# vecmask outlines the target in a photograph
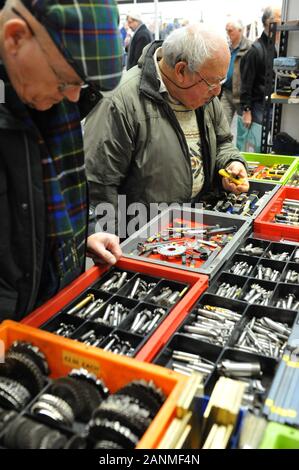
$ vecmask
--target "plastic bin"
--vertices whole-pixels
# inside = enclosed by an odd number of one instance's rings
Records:
[[[46,356],[51,372],[51,377],[56,378],[68,374],[71,369],[83,367],[102,378],[110,390],[114,392],[129,382],[136,379],[153,380],[156,385],[162,389],[167,398],[146,432],[138,443],[137,448],[147,449],[156,448],[169,424],[176,414],[176,404],[179,397],[187,383],[187,379],[182,375],[154,365],[141,363],[133,359],[120,356],[94,348],[82,345],[77,342],[67,339],[11,321],[4,321],[0,326],[0,338],[4,343],[7,350],[15,340],[29,341],[40,348]]]
[[[133,259],[138,259],[144,262],[165,266],[178,268],[186,272],[190,271],[205,274],[212,277],[216,274],[225,261],[229,258],[251,229],[251,219],[247,218],[208,211],[203,211],[187,208],[169,208],[161,213],[124,242],[121,245],[124,256]],[[181,258],[170,258],[164,259],[158,254],[140,255],[137,248],[139,243],[145,242],[150,237],[168,228],[176,221],[187,224],[192,227],[201,228],[204,226],[212,226],[219,224],[221,228],[236,226],[237,230],[232,238],[215,257],[211,254],[207,261],[196,260],[195,267],[190,267],[183,264]],[[169,243],[172,243],[170,238]]]
[[[130,339],[135,350],[134,354],[139,360],[149,361],[168,340],[178,326],[183,320],[198,298],[208,287],[208,277],[197,273],[185,272],[181,270],[130,259],[122,258],[112,270],[117,269],[126,271],[130,273],[128,285],[133,281],[134,277],[140,274],[151,279],[156,279],[160,286],[166,285],[183,287],[188,286],[186,293],[178,303],[171,309],[166,309],[167,313],[154,331],[144,336],[129,333],[128,327],[131,323],[128,317],[119,327],[115,328],[104,326],[98,326],[90,320],[86,321],[71,318],[75,323],[75,330],[72,337],[76,339],[88,329],[97,328],[98,332],[106,337],[114,331],[122,338]],[[60,322],[70,321],[71,316],[64,313],[70,304],[84,296],[89,292],[96,293],[98,288],[98,296],[106,296],[108,300],[121,302],[128,305],[132,308],[130,315],[137,312],[140,306],[151,302],[150,294],[143,300],[139,301],[126,298],[127,293],[125,285],[120,291],[110,295],[101,289],[102,281],[106,279],[109,273],[102,269],[95,267],[83,274],[53,298],[24,319],[21,323],[53,331]]]
[[[299,431],[291,427],[284,425],[271,422],[267,426],[263,439],[258,449],[299,449]]]
[[[280,164],[289,165],[289,167],[281,178],[280,180],[254,179],[251,178],[252,181],[257,181],[267,183],[272,183],[282,185],[286,184],[286,183],[295,170],[298,160],[296,157],[288,156],[283,156],[271,154],[263,154],[242,152],[243,156],[248,163],[253,162],[260,162],[261,165],[271,166],[274,164]]]
[[[254,232],[259,236],[273,240],[285,239],[299,242],[299,227],[285,224],[276,223],[274,218],[276,214],[280,212],[285,199],[299,200],[299,188],[292,188],[285,186],[278,191],[254,222]]]

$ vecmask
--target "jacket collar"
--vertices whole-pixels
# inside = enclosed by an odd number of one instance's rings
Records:
[[[138,62],[138,67],[141,68],[141,75],[140,82],[139,91],[149,97],[158,101],[163,102],[165,101],[161,95],[159,91],[160,85],[157,75],[154,58],[154,54],[157,49],[162,46],[162,41],[158,40],[154,41],[144,48],[143,53],[141,57]]]

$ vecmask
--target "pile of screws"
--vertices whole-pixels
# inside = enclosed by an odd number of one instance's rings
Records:
[[[187,285],[181,292],[172,290],[170,287],[162,287],[160,291],[154,296],[149,299],[150,302],[164,306],[170,308],[180,300],[188,289]]]
[[[248,302],[250,304],[257,304],[265,306],[269,305],[270,298],[272,295],[274,291],[267,290],[258,284],[252,284],[250,288],[250,291],[244,296],[244,300]]]
[[[77,339],[78,341],[91,346],[98,347],[105,337],[102,335],[97,335],[95,331],[95,330],[92,329],[83,334],[79,337]]]
[[[163,316],[168,312],[161,308],[157,308],[152,311],[148,309],[145,309],[137,313],[137,314],[130,328],[130,332],[135,333],[147,335],[155,328]]]
[[[76,305],[70,309],[66,311],[66,314],[75,316],[79,318],[85,319],[89,319],[94,316],[99,312],[102,307],[104,303],[104,299],[100,298],[96,299],[94,294],[90,293],[80,301]]]
[[[130,309],[119,302],[114,302],[116,303],[108,303],[105,310],[103,314],[103,316],[93,319],[93,323],[98,323],[106,325],[106,326],[117,327],[124,321],[130,312]]]
[[[196,309],[195,314],[195,318],[188,324],[184,325],[183,330],[185,332],[190,336],[203,341],[222,346],[224,346],[231,335],[234,328],[241,318],[241,315],[231,310],[219,307],[204,305],[203,308]]]
[[[263,254],[264,250],[265,249],[259,246],[254,246],[253,243],[250,243],[244,247],[243,247],[239,250],[243,253],[250,255],[256,256],[260,256]]]
[[[216,295],[227,298],[235,299],[239,299],[241,295],[242,289],[243,288],[236,285],[232,285],[228,283],[222,282],[219,286],[216,292]]]
[[[287,345],[288,338],[291,332],[291,328],[286,324],[275,321],[267,317],[263,317],[259,319],[257,317],[253,317],[251,321],[247,324],[238,341],[234,348],[253,353],[260,353],[260,354],[278,359],[282,356]]]
[[[103,348],[104,350],[112,352],[116,354],[128,356],[133,356],[134,352],[134,349],[131,343],[128,341],[121,340],[117,334],[110,334],[107,339],[107,343]]]
[[[275,254],[270,250],[269,250],[266,255],[268,258],[279,261],[288,261],[290,258],[290,253],[288,252],[277,253]]]
[[[108,292],[112,292],[114,293],[121,289],[128,280],[129,276],[127,271],[121,272],[117,271],[112,273],[111,277],[100,286],[100,289],[105,291]]]
[[[230,268],[230,272],[236,275],[245,275],[249,276],[253,269],[253,265],[251,265],[247,262],[243,261],[236,261],[232,267]]]
[[[280,213],[275,214],[274,221],[281,224],[293,225],[298,226],[299,224],[299,201],[295,200],[288,199],[284,199],[282,207]]]
[[[291,293],[289,295],[284,298],[282,298],[277,301],[275,306],[278,308],[297,310],[298,310],[299,306],[299,299],[295,297],[295,295]]]
[[[174,371],[179,372],[187,376],[191,375],[193,371],[199,372],[203,375],[205,379],[211,374],[214,368],[215,363],[204,358],[202,356],[177,350],[172,351],[171,363],[171,367]]]
[[[76,329],[76,326],[72,324],[68,324],[61,322],[58,326],[58,328],[52,331],[54,334],[68,338],[73,334]]]
[[[127,296],[128,298],[132,299],[143,300],[153,289],[157,284],[156,282],[148,282],[144,280],[139,277],[137,277],[132,288],[129,292]]]
[[[273,269],[269,267],[266,267],[261,264],[260,263],[257,267],[257,272],[255,276],[257,279],[261,280],[265,280],[274,282],[279,280],[281,273],[277,270]]]
[[[288,283],[299,283],[299,273],[297,271],[293,270],[288,270],[286,274],[285,282]]]

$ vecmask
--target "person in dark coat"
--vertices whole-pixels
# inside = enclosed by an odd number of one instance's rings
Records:
[[[87,238],[88,203],[81,123],[82,119],[101,97],[99,90],[111,90],[118,85],[122,70],[122,58],[118,24],[118,9],[115,1],[70,0],[66,2],[54,0],[7,0],[0,13],[0,80],[5,93],[5,98],[0,105],[0,275],[0,322],[5,319],[20,320],[73,281],[84,271],[86,250],[110,264],[114,264],[121,255],[117,237],[102,233],[94,234]],[[91,29],[94,34],[90,40]]]
[[[129,45],[127,63],[127,70],[128,70],[137,64],[140,57],[142,53],[144,47],[148,44],[152,42],[153,38],[152,34],[146,26],[142,21],[140,14],[137,12],[130,12],[127,17],[127,21],[128,25],[134,32],[134,34]]]

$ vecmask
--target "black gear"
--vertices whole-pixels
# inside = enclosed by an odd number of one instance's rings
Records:
[[[18,352],[26,355],[30,357],[35,363],[39,368],[42,374],[48,376],[49,374],[49,369],[47,361],[45,356],[41,350],[37,347],[28,342],[19,341],[15,341],[9,349],[9,353],[12,352]]]
[[[34,396],[40,392],[44,386],[45,380],[38,367],[29,357],[17,352],[8,352],[6,358],[6,362],[7,368],[1,368],[2,364],[0,364],[0,375],[12,378],[19,382]]]

